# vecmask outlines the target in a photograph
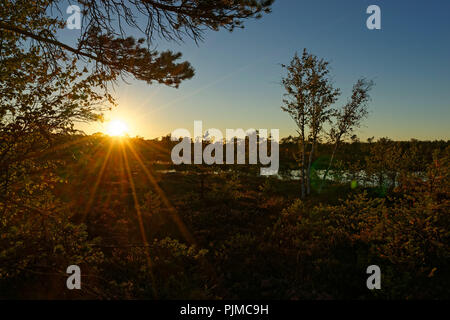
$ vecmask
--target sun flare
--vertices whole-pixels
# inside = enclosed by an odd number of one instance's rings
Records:
[[[128,127],[123,121],[119,120],[112,120],[114,121],[109,122],[107,126],[106,133],[111,136],[123,136],[127,134],[128,132]]]

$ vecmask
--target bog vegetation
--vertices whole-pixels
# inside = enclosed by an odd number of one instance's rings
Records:
[[[182,54],[151,50],[152,39],[159,35],[170,41],[188,36],[201,41],[203,29],[233,29],[242,25],[243,21],[269,12],[272,1],[176,1],[81,1],[86,19],[78,43],[73,46],[60,42],[55,35],[65,22],[48,13],[61,5],[62,1],[0,1],[0,298],[205,299],[257,298],[292,299],[386,299],[449,298],[450,271],[449,188],[450,145],[448,141],[393,141],[387,138],[362,142],[353,133],[365,117],[372,83],[364,79],[357,81],[347,104],[342,109],[334,109],[335,96],[339,93],[327,80],[327,64],[306,51],[293,59],[283,83],[287,92],[283,107],[297,122],[301,134],[280,140],[280,171],[277,177],[261,177],[256,165],[214,166],[203,165],[173,166],[169,154],[175,143],[169,137],[153,140],[138,138],[112,138],[102,134],[84,135],[74,129],[75,122],[101,120],[104,109],[114,105],[109,84],[121,77],[131,76],[149,83],[156,82],[176,87],[195,74],[189,62],[178,62]],[[131,28],[139,28],[134,19],[147,18],[143,39],[134,39],[108,19],[115,15]],[[382,269],[382,290],[369,291],[366,286],[366,267],[375,264]],[[66,267],[77,264],[82,269],[82,291],[66,289]]]

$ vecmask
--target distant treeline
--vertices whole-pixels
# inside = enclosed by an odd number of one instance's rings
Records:
[[[395,157],[389,161],[402,161],[397,164],[399,169],[406,169],[410,171],[420,172],[424,171],[433,158],[433,153],[437,151],[441,152],[450,145],[450,141],[440,140],[428,141],[424,141],[413,139],[409,141],[394,141],[388,138],[381,138],[377,140],[370,138],[365,142],[357,140],[346,142],[342,142],[337,152],[335,166],[339,166],[347,168],[357,165],[362,167],[366,167],[368,163],[368,159],[378,153],[380,157],[387,161],[389,157]],[[137,148],[142,148],[141,151],[145,159],[166,164],[171,163],[171,150],[179,143],[171,140],[170,134],[156,139],[145,139],[141,137],[131,138]],[[298,157],[299,144],[300,142],[298,137],[289,136],[279,140],[280,171],[289,170],[294,170],[299,168]],[[334,144],[330,143],[319,143],[314,157],[316,170],[323,170],[327,169],[329,159],[333,151]],[[245,142],[246,162],[248,165],[248,159],[249,143],[247,138]],[[99,133],[90,136],[93,140],[106,138],[103,134]],[[243,143],[243,140],[235,139],[234,146],[235,157],[238,149],[237,144]],[[203,142],[203,148],[210,143]],[[224,149],[227,148],[228,143],[224,143]],[[267,147],[270,154],[270,142]],[[75,139],[79,137],[75,136],[69,139]],[[192,143],[192,152],[194,149],[194,143]],[[225,151],[224,153],[224,163],[225,161]],[[401,160],[406,157],[410,158]]]

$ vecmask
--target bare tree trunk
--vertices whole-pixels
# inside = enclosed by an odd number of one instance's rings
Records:
[[[301,196],[303,200],[305,197],[305,150],[305,141],[303,137],[302,138],[302,150],[301,175]]]
[[[397,173],[398,172],[394,171],[391,176],[391,188],[394,189],[396,187]]]
[[[378,177],[379,183],[379,188],[381,189],[383,187],[383,183],[384,181],[383,176],[384,172],[382,170],[381,173],[380,172]]]
[[[319,193],[321,192],[324,184],[326,180],[326,178],[331,167],[335,156],[336,150],[337,152],[338,142],[336,142],[330,159],[328,166],[325,172],[323,177],[322,178],[321,184],[319,189]]]
[[[311,171],[311,167],[312,161],[315,145],[315,141],[312,142],[311,150],[309,156],[308,166],[307,173],[307,195],[310,195],[311,191]]]

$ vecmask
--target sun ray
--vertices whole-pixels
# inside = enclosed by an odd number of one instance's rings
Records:
[[[144,226],[142,218],[142,214],[137,196],[136,190],[134,182],[128,160],[128,157],[126,153],[124,148],[121,148],[125,165],[125,167],[132,193],[134,204],[138,218],[139,227],[143,243],[146,246],[148,246],[148,241],[146,235]],[[151,260],[150,263],[151,265]]]
[[[132,154],[143,170],[149,181],[153,186],[165,205],[169,210],[170,214],[170,218],[174,221],[185,240],[192,245],[198,247],[197,241],[195,239],[189,231],[180,217],[176,209],[170,202],[165,193],[158,184],[156,180],[149,170],[146,167],[138,153],[129,141],[125,141]],[[216,271],[206,257],[204,257],[201,259],[206,269],[205,270],[210,277],[217,280],[218,278]]]
[[[155,150],[159,151],[163,154],[165,155],[169,155],[172,153],[166,148],[164,148],[160,146],[152,141],[150,141],[150,143],[145,145],[145,148],[148,148],[148,150]]]
[[[152,287],[155,298],[157,294],[156,290],[154,277],[153,272],[153,266],[149,250],[149,245],[146,234],[142,218],[142,213],[140,209],[140,205],[138,200],[135,186],[131,171],[129,164],[128,157],[125,150],[123,146],[123,142],[121,140],[121,149],[123,156],[126,172],[127,173],[132,193],[134,204],[138,219],[139,227],[143,244],[145,248],[147,262],[149,267],[151,279],[152,279]]]
[[[46,150],[38,152],[32,153],[29,155],[32,157],[38,157],[47,155],[56,151],[62,150],[69,147],[80,144],[81,143],[85,141],[88,141],[92,138],[89,136],[83,136],[83,137],[70,141],[60,144],[54,146]]]
[[[98,175],[95,183],[90,193],[90,196],[84,211],[83,216],[83,222],[86,218],[88,213],[91,208],[95,198],[95,196],[97,192],[98,187],[103,177],[104,172],[112,151],[113,144],[111,141],[108,149],[107,153],[103,161],[102,166]]]
[[[194,238],[187,228],[182,220],[179,216],[176,210],[170,202],[165,193],[158,184],[156,180],[150,172],[146,167],[141,158],[130,142],[126,140],[126,143],[131,152],[140,165],[143,170],[149,181],[153,186],[158,194],[161,198],[164,204],[169,210],[171,217],[179,229],[185,240],[192,244],[196,245],[196,242]]]
[[[101,162],[106,157],[98,155],[105,147],[104,143],[100,143],[99,145],[95,146],[91,152],[88,153],[92,155],[88,161],[88,165],[84,165],[78,164],[74,169],[78,174],[78,176],[92,176],[96,174],[92,171],[96,169]],[[84,202],[84,196],[82,192],[79,192],[77,196],[75,194],[71,202],[73,206],[78,206],[78,204]],[[92,159],[96,159],[96,163],[92,164]],[[81,212],[84,216],[85,211]],[[108,142],[112,142],[109,139]]]

